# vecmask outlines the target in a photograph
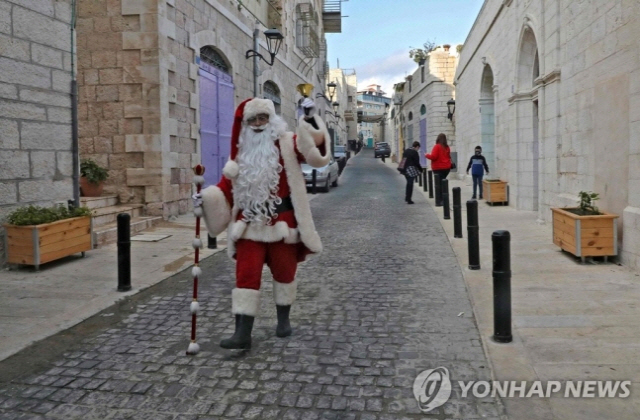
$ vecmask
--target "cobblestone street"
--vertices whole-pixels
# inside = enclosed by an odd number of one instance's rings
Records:
[[[293,336],[281,340],[274,335],[276,319],[270,274],[265,270],[263,280],[262,311],[253,330],[253,348],[247,352],[231,352],[218,347],[219,340],[233,332],[230,295],[234,284],[235,264],[222,252],[203,261],[199,300],[202,308],[198,321],[198,341],[202,351],[195,357],[185,356],[190,328],[191,275],[188,269],[141,295],[132,311],[115,324],[80,338],[48,367],[27,374],[14,366],[15,379],[0,388],[0,419],[148,419],[152,420],[259,419],[338,419],[369,420],[502,418],[502,406],[492,398],[462,397],[457,381],[492,380],[459,265],[438,219],[421,194],[414,192],[415,205],[404,204],[404,177],[373,158],[373,150],[366,150],[350,160],[340,180],[340,186],[311,200],[311,206],[325,252],[298,267],[299,295],[292,309]],[[422,413],[413,394],[413,382],[420,372],[442,366],[449,370],[454,388],[448,403],[428,413]],[[97,315],[104,317],[116,309]]]

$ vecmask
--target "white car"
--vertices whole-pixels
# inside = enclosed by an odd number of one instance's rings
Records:
[[[334,146],[334,153],[333,153],[335,160],[346,157],[346,146],[342,145],[338,145]]]
[[[319,168],[315,168],[305,163],[301,164],[301,167],[303,172],[307,187],[311,188],[313,185],[313,177],[312,173],[313,169],[316,169],[316,185],[318,189],[323,192],[329,192],[330,186],[337,187],[339,174],[338,163],[331,157],[329,164]]]

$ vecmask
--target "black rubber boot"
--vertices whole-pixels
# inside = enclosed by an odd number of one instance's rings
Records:
[[[286,306],[282,305],[276,305],[277,311],[277,316],[278,322],[276,330],[276,336],[280,338],[290,336],[292,333],[292,329],[290,325],[289,319],[289,315],[291,306],[289,305]]]
[[[247,349],[251,348],[251,334],[255,317],[237,314],[236,317],[236,330],[232,337],[224,339],[220,342],[220,347],[227,349]]]

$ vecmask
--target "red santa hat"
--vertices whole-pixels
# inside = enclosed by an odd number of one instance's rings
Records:
[[[266,114],[270,117],[275,116],[275,108],[273,103],[270,99],[251,98],[242,102],[237,108],[234,115],[234,121],[231,136],[231,147],[229,160],[223,169],[223,174],[230,179],[237,177],[238,168],[235,161],[238,151],[239,139],[242,128],[243,122],[250,118],[260,114]]]

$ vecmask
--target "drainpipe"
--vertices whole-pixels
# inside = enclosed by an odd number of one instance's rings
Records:
[[[72,8],[70,40],[71,40],[71,90],[70,94],[71,98],[72,130],[72,149],[73,173],[72,177],[73,181],[73,200],[75,208],[80,206],[79,189],[79,175],[80,177],[78,126],[78,109],[77,86],[77,81],[75,71],[75,59],[74,55],[75,51],[74,46],[74,36],[76,21],[76,0],[72,0],[71,8]]]
[[[259,56],[256,54],[253,57],[253,79],[254,84],[253,89],[253,94],[254,98],[258,98],[258,88],[259,66]],[[253,33],[253,49],[256,53],[260,51],[259,50],[259,41],[260,31],[258,27],[258,21],[256,21],[255,26],[256,26]]]

